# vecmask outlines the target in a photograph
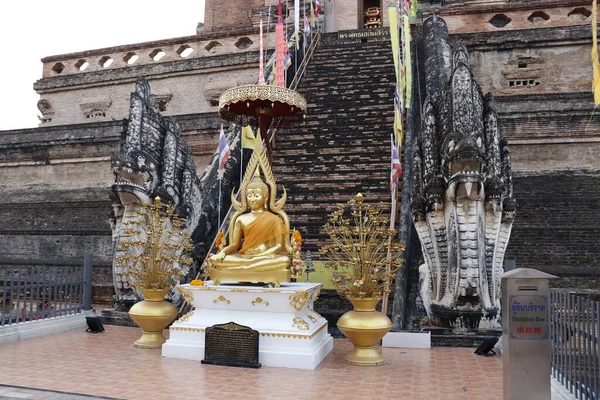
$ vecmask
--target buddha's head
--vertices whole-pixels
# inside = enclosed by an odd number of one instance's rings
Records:
[[[260,177],[256,175],[248,185],[246,189],[246,198],[248,205],[251,210],[255,210],[262,209],[268,200],[269,194],[268,186],[266,184]]]

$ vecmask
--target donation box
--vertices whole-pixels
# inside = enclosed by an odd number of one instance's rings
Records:
[[[502,274],[502,315],[503,337],[503,370],[504,400],[550,400],[550,378],[551,374],[550,359],[550,325],[549,280],[556,277],[546,273],[532,269],[524,268],[518,268]]]

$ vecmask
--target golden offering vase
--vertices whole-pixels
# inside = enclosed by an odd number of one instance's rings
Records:
[[[164,300],[164,296],[168,293],[169,289],[140,289],[145,299],[133,305],[129,311],[129,315],[139,327],[143,329],[143,334],[138,340],[134,342],[134,347],[146,349],[151,349],[160,348],[165,341],[162,331],[177,317],[177,310],[174,305]]]
[[[389,318],[384,314],[375,310],[375,307],[382,298],[348,298],[353,305],[354,309],[342,315],[336,324],[340,330],[354,345],[354,350],[344,358],[344,362],[348,364],[362,366],[373,366],[386,364],[386,360],[377,348],[384,335],[391,330],[392,324]]]

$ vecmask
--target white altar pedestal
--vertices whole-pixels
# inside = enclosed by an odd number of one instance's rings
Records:
[[[215,285],[209,281],[203,286],[180,285],[180,290],[186,299],[194,305],[195,309],[172,324],[170,328],[170,337],[162,347],[162,356],[167,357],[197,360],[204,360],[205,329],[216,324],[232,322],[250,327],[260,332],[259,345],[259,362],[265,366],[310,369],[315,369],[333,348],[333,341],[327,330],[327,320],[313,310],[313,305],[319,294],[322,284],[318,283],[282,283],[280,288],[260,288],[253,286],[231,285]]]

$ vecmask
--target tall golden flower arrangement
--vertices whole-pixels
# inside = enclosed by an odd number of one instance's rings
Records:
[[[332,282],[339,294],[348,298],[381,298],[386,290],[389,294],[389,284],[394,279],[396,270],[401,266],[403,260],[399,256],[399,251],[404,249],[395,239],[396,231],[389,228],[389,220],[383,213],[382,208],[376,210],[371,204],[365,204],[360,193],[346,204],[339,204],[337,210],[333,212],[324,228],[332,243],[320,248],[321,256],[326,260],[325,267],[332,271]]]
[[[125,226],[121,233],[124,238],[117,244],[124,255],[115,258],[116,262],[125,269],[124,275],[132,287],[142,292],[144,300],[133,305],[129,311],[129,315],[143,330],[143,334],[133,345],[139,348],[160,348],[165,341],[161,331],[177,317],[177,310],[172,304],[164,300],[166,293],[184,276],[192,262],[190,255],[193,247],[189,234],[184,230],[185,221],[176,214],[172,205],[164,204],[158,196],[152,203],[136,211],[138,217],[124,223]]]
[[[136,211],[138,218],[123,223],[125,227],[122,231],[122,235],[129,238],[120,241],[118,245],[125,255],[114,258],[116,262],[125,269],[125,276],[132,287],[139,290],[150,289],[170,289],[173,285],[177,284],[187,271],[192,262],[191,253],[193,246],[190,236],[184,229],[185,221],[176,214],[172,205],[163,203],[158,196],[152,204],[146,206]]]
[[[392,325],[390,319],[384,314],[375,310],[377,304],[390,290],[390,284],[402,262],[398,252],[403,248],[395,241],[396,231],[389,228],[389,220],[383,213],[383,206],[378,209],[363,202],[363,197],[360,193],[345,205],[341,204],[332,214],[324,228],[332,243],[320,248],[321,255],[326,261],[325,266],[332,271],[332,282],[340,295],[349,299],[355,308],[338,318],[337,326],[354,345],[354,350],[344,358],[345,362],[352,365],[371,366],[384,364],[386,360],[376,349],[382,337],[390,330]]]

